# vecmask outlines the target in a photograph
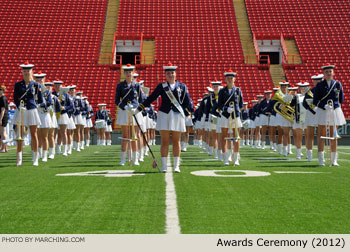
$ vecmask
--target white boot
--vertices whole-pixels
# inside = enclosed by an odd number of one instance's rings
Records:
[[[121,158],[120,165],[123,166],[125,165],[126,152],[121,152]]]
[[[274,142],[270,142],[270,150],[274,150]]]
[[[75,141],[73,141],[73,150],[76,150],[77,148],[77,142]]]
[[[337,162],[337,155],[338,157],[337,152],[331,152],[331,162],[332,166],[339,166],[339,164]]]
[[[68,149],[68,145],[63,145],[63,156],[67,156],[68,154],[67,153]]]
[[[47,150],[43,150],[42,156],[42,160],[43,162],[47,162],[47,157],[48,151]]]
[[[292,144],[288,144],[288,154],[293,154],[292,149]]]
[[[31,152],[32,154],[32,162],[34,162],[35,158],[33,149]]]
[[[143,162],[144,160],[143,152],[143,148],[140,148],[138,151],[139,162]]]
[[[174,172],[179,173],[180,173],[180,167],[179,169],[180,161],[180,157],[174,157]]]
[[[142,147],[144,148],[144,156],[148,156],[148,147],[146,146]]]
[[[86,145],[88,148],[90,144],[90,140],[88,138],[86,141]]]
[[[72,153],[72,144],[68,145],[67,146],[68,149],[67,154],[71,155]]]
[[[288,154],[288,146],[283,146],[283,156],[287,156]]]
[[[229,157],[231,153],[231,150],[229,150],[224,153],[223,154],[224,161],[224,165],[229,165]]]
[[[97,144],[95,145],[99,146],[100,145],[100,141],[101,140],[97,139]]]
[[[161,172],[166,172],[167,170],[167,157],[161,157],[161,168],[162,166]]]
[[[258,148],[261,148],[261,140],[258,140]]]
[[[214,155],[213,154],[214,147],[209,147],[209,151],[208,155],[210,156]]]
[[[187,147],[188,143],[184,142],[184,146],[182,151],[185,152],[187,151]]]
[[[308,150],[308,148],[306,152],[307,154],[307,161],[310,162],[312,161],[312,150]]]
[[[37,158],[41,159],[42,157],[43,149],[42,148],[38,148],[38,153],[39,157]]]
[[[180,145],[181,151],[183,151],[184,146],[184,142],[182,141],[181,140]]]
[[[22,155],[23,153],[22,152],[18,152],[17,155],[17,166],[22,166],[23,156]]]
[[[229,155],[228,161],[231,162],[232,161],[232,157],[233,151],[232,149],[228,149]]]
[[[248,138],[246,146],[247,144],[249,147],[250,143],[250,140]]]
[[[274,146],[273,151],[276,152],[277,150],[277,143],[274,143]]]
[[[255,141],[254,144],[254,148],[258,148],[258,141]]]
[[[282,155],[282,151],[283,145],[282,144],[278,144],[278,152],[281,156]]]
[[[57,145],[56,148],[56,154],[59,154],[57,155],[61,154],[62,146],[63,145]]]
[[[239,160],[239,153],[238,152],[234,152],[234,160],[233,161],[235,166],[239,166],[240,165]]]
[[[80,149],[80,142],[76,142],[76,151],[78,152],[82,151]]]
[[[300,160],[301,158],[301,148],[297,148],[296,151],[296,159]]]
[[[267,147],[265,147],[266,142],[264,141],[262,141],[262,148],[263,150]]]
[[[324,153],[325,152],[318,152],[318,165],[321,166],[325,166]]]
[[[138,157],[138,152],[136,151],[132,153],[133,164],[137,166],[139,166]]]
[[[218,150],[218,161],[223,161],[223,154],[222,150]]]
[[[214,158],[217,159],[218,159],[218,149],[214,149]]]
[[[52,159],[54,159],[54,155],[55,151],[54,153],[54,148],[49,148],[49,157],[47,158]]]
[[[39,163],[39,153],[38,152],[34,152],[34,159],[33,166],[38,166],[39,165],[38,161]]]

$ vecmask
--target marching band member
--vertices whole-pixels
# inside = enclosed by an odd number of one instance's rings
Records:
[[[242,140],[241,142],[242,144],[240,145],[249,145],[249,126],[250,122],[249,117],[248,102],[244,102],[243,104],[243,108],[241,112],[241,119],[243,127],[241,129],[240,136]]]
[[[255,142],[254,144],[255,138],[255,127],[256,129],[255,122],[256,117],[255,114],[255,110],[257,106],[258,102],[258,100],[252,100],[252,105],[253,105],[249,110],[248,112],[249,116],[250,124],[249,122],[250,136],[250,147],[251,147],[255,146]]]
[[[111,135],[112,129],[112,122],[113,122],[112,118],[112,114],[111,114],[109,109],[105,110],[107,111],[106,124],[105,133],[106,145],[112,145]]]
[[[75,109],[74,103],[74,99],[73,99],[75,95],[76,85],[71,85],[73,86],[69,86],[68,98],[70,101],[70,102],[72,105],[71,109],[69,110],[68,111],[69,122],[67,126],[67,133],[68,149],[67,154],[72,154],[72,150],[73,146],[72,141],[73,136],[73,132],[76,128],[76,126],[74,122],[73,116]]]
[[[49,145],[49,134],[48,136],[49,130],[52,126],[52,119],[49,112],[50,108],[52,105],[52,95],[50,90],[46,89],[45,80],[45,76],[47,75],[41,72],[37,72],[39,73],[34,74],[35,79],[38,84],[42,85],[42,89],[46,91],[42,91],[43,98],[43,102],[39,104],[39,108],[38,108],[41,125],[40,125],[38,130],[39,146],[39,157],[41,156],[43,162],[47,162],[47,157]]]
[[[207,102],[206,102],[204,107],[205,123],[205,136],[207,145],[206,146],[206,150],[208,155],[211,156],[213,155],[214,148],[213,143],[211,131],[211,123],[209,119],[210,112],[213,104],[213,99],[212,95],[214,94],[214,91],[212,87],[207,87],[208,91]]]
[[[17,136],[17,138],[23,136],[24,126],[29,126],[31,135],[31,145],[33,153],[33,165],[38,167],[39,163],[38,142],[37,127],[41,125],[39,114],[37,108],[37,101],[42,104],[42,99],[41,86],[33,80],[33,69],[34,65],[28,62],[24,62],[26,63],[19,65],[22,69],[23,80],[19,82],[15,83],[14,92],[14,101],[17,107],[14,117],[14,121],[19,128],[20,136]],[[20,139],[17,143],[17,166],[21,166],[22,164],[23,142]]]
[[[13,119],[14,119],[14,115],[16,110],[16,105],[12,102],[10,102],[9,107],[9,118],[7,128],[7,132],[8,140],[12,140],[16,138],[16,134],[14,130],[14,127],[15,123]],[[8,146],[12,146],[16,144],[15,142],[11,141],[9,141]]]
[[[54,110],[54,106],[57,102],[57,97],[53,95],[52,90],[53,84],[54,83],[49,80],[46,80],[44,84],[46,88],[50,93],[51,101],[51,106],[48,107],[48,112],[50,116],[51,121],[51,125],[48,129],[48,138],[49,154],[48,158],[50,159],[54,159],[55,151],[55,144],[56,138],[55,131],[57,130],[58,126],[57,121],[56,114]]]
[[[6,91],[6,86],[0,86],[0,133],[1,139],[0,143],[1,149],[0,151],[1,153],[8,152],[7,143],[8,142],[7,137],[10,134],[7,134],[6,130],[8,126],[9,118],[9,111],[8,113],[9,107],[7,97],[4,95]]]
[[[189,106],[190,100],[186,85],[176,80],[176,72],[177,66],[173,66],[169,61],[169,65],[162,67],[164,68],[167,81],[158,85],[155,89],[145,101],[139,105],[138,109],[133,113],[136,113],[151,105],[151,103],[161,96],[162,102],[158,114],[156,129],[160,131],[161,137],[161,150],[162,172],[167,172],[167,159],[170,141],[170,135],[172,135],[174,166],[174,172],[180,172],[180,158],[181,150],[180,145],[181,133],[186,131],[185,116],[184,110]]]
[[[306,147],[307,161],[311,162],[312,160],[312,150],[314,142],[314,138],[315,126],[317,129],[317,125],[315,116],[317,108],[313,103],[313,96],[317,83],[323,79],[323,74],[316,74],[311,77],[313,87],[306,92],[305,97],[303,101],[303,105],[306,110],[306,117],[305,124],[307,128],[306,141]]]
[[[82,101],[81,96],[83,92],[81,91],[76,92],[74,91],[76,90],[72,91],[73,98],[74,110],[72,117],[75,125],[74,134],[73,149],[75,149],[79,153],[82,147],[81,142],[83,142],[84,121],[82,115],[83,109],[83,105]]]
[[[236,140],[239,136],[239,130],[242,126],[242,123],[240,119],[240,110],[243,106],[243,100],[242,93],[239,87],[235,87],[234,83],[236,79],[236,73],[231,70],[224,73],[226,81],[227,86],[221,89],[219,93],[218,104],[219,110],[222,111],[221,125],[222,133],[222,149],[224,156],[224,165],[229,165],[230,150],[228,150],[228,141],[226,138],[228,137],[229,129],[233,131],[233,135]],[[239,165],[239,141],[234,141],[234,157],[233,159],[234,165]]]
[[[269,103],[269,109],[271,113],[270,118],[270,130],[269,132],[271,144],[270,147],[275,153],[277,150],[277,144],[279,144],[281,152],[282,152],[282,129],[276,119],[276,112],[274,108],[274,106],[277,101],[273,99],[271,99]],[[280,88],[276,87],[274,88],[273,89],[274,93],[278,92]],[[278,130],[278,137],[276,140],[276,130]]]
[[[264,149],[265,149],[266,134],[267,130],[269,134],[269,139],[270,145],[272,145],[271,140],[270,119],[272,111],[270,106],[269,105],[270,101],[271,103],[271,95],[272,91],[269,90],[264,92],[265,94],[265,99],[262,100],[259,105],[260,109],[260,124],[262,128],[261,140],[262,142],[261,148]]]
[[[293,154],[292,150],[291,137],[292,135],[293,133],[293,138],[296,134],[296,130],[293,128],[293,124],[295,120],[294,116],[292,119],[292,133],[290,132],[288,140],[288,149],[287,147],[288,154]],[[288,97],[289,104],[292,101],[296,94],[298,89],[300,89],[296,86],[294,86],[290,85],[288,88],[289,95],[287,96],[291,98],[289,99]],[[303,156],[302,152],[301,155],[302,156]],[[290,104],[289,105],[291,108]]]
[[[131,127],[136,124],[135,120],[132,115],[132,109],[137,108],[142,100],[142,95],[140,85],[135,81],[131,79],[134,73],[135,67],[128,64],[122,67],[125,75],[125,80],[117,85],[116,92],[115,100],[115,104],[119,107],[117,119],[117,124],[121,125],[122,131],[121,159],[120,165],[124,166],[127,151],[132,151],[132,158],[135,165],[139,165],[138,150],[137,140],[131,138],[133,134],[129,133],[134,131],[136,139],[139,135],[139,131],[138,127]],[[141,124],[143,119],[142,115],[138,114],[136,117],[137,121]],[[131,149],[128,148],[128,142],[128,138],[131,143]]]
[[[93,126],[91,118],[95,115],[94,114],[92,107],[89,103],[87,99],[87,97],[83,97],[83,101],[85,101],[86,107],[86,125],[84,129],[85,133],[86,146],[88,147],[90,144],[90,128],[94,127]]]
[[[188,107],[187,108],[186,107],[184,111],[186,118],[185,122],[186,126],[186,132],[182,134],[184,140],[185,141],[181,142],[181,151],[185,151],[186,153],[189,140],[190,130],[192,126],[193,128],[192,115],[193,111],[194,113],[193,103],[192,98],[191,100]]]
[[[199,108],[199,104],[198,103],[195,107],[195,110],[192,117],[193,122],[194,126],[193,125],[194,131],[194,145],[195,145],[199,147],[200,146],[199,139],[200,141],[199,134],[199,128],[198,130],[199,122],[198,118],[199,116],[199,112],[200,112],[198,108]]]
[[[280,126],[281,126],[283,133],[282,141],[283,143],[283,155],[286,156],[288,155],[288,147],[290,136],[290,132],[292,127],[292,123],[280,114],[278,112],[276,115],[276,119]],[[280,90],[276,93],[281,96],[283,100],[286,104],[290,104],[291,101],[293,97],[292,96],[288,94],[288,90],[289,82],[284,81],[279,83],[280,87]]]
[[[199,147],[203,149],[205,149],[205,144],[204,133],[203,128],[204,130],[204,125],[203,125],[205,120],[204,113],[204,103],[205,93],[203,99],[202,98],[197,100],[199,102],[198,109],[198,117],[197,119],[198,123],[197,129],[198,129]]]
[[[306,82],[301,82],[297,84],[299,87],[299,93],[294,95],[293,99],[290,105],[290,106],[294,108],[295,114],[295,116],[293,126],[294,134],[293,132],[294,139],[294,143],[296,147],[296,157],[299,161],[301,158],[302,154],[301,150],[302,146],[303,130],[306,129],[305,123],[306,111],[304,107],[302,105],[304,98],[304,92],[307,87],[310,84]]]
[[[142,131],[143,132],[146,139],[146,142],[142,136],[141,138],[141,132],[139,132],[137,143],[138,155],[139,162],[143,162],[144,160],[145,149],[146,150],[147,150],[146,146],[147,136],[147,121],[148,107],[147,110],[142,111],[141,116],[142,114],[142,121],[138,120],[140,126]],[[145,87],[144,84],[144,80],[141,80],[137,79],[137,82],[140,86],[141,98],[141,102],[145,100],[148,96],[149,88]]]
[[[262,112],[261,111],[261,103],[264,97],[264,95],[260,95],[260,93],[257,97],[258,101],[254,109],[255,113],[255,144],[254,148],[260,148],[261,146],[261,135],[260,130],[262,125],[261,124],[261,120],[260,116]]]
[[[95,118],[95,126],[97,133],[97,145],[105,145],[105,135],[106,123],[108,116],[106,109],[106,104],[104,103],[100,103],[102,104],[98,104],[99,109],[96,113]]]
[[[321,136],[326,136],[326,127],[328,124],[329,128],[330,137],[333,137],[335,139],[330,141],[331,155],[331,165],[336,166],[340,166],[337,162],[337,141],[335,133],[336,133],[337,127],[346,124],[345,118],[340,105],[344,102],[344,96],[342,84],[338,81],[334,80],[334,65],[326,64],[328,65],[322,66],[324,76],[324,80],[319,82],[316,87],[314,93],[313,104],[318,107],[316,114],[316,120],[318,124],[319,131],[319,135],[318,139],[319,143],[318,156],[319,165],[324,167],[324,139],[321,138]]]
[[[72,109],[73,105],[71,101],[68,96],[68,94],[61,91],[61,87],[63,83],[63,81],[56,79],[57,80],[53,81],[55,88],[55,92],[54,90],[53,95],[57,97],[55,105],[55,109],[57,121],[59,128],[59,129],[57,133],[57,154],[61,154],[61,147],[63,143],[63,156],[67,156],[68,148],[68,146],[67,127],[70,122],[68,114],[68,111]]]
[[[220,127],[221,130],[220,124],[219,126],[218,123],[219,120],[217,119],[221,117],[221,116],[218,110],[218,105],[219,93],[222,87],[221,84],[223,82],[219,81],[216,80],[211,82],[214,91],[211,97],[211,104],[212,104],[210,113],[209,118],[210,118],[210,122],[212,145],[214,149],[214,158],[219,159],[219,155],[222,159],[221,135],[220,131],[218,134],[217,129]],[[221,155],[220,155],[220,151],[221,151]]]

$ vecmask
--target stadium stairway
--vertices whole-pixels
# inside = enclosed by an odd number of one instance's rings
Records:
[[[272,78],[272,80],[274,84],[274,86],[276,86],[282,81],[286,81],[286,78],[284,70],[282,64],[273,64],[271,65],[270,66],[270,74]]]
[[[107,57],[112,54],[113,48],[114,35],[116,30],[117,30],[118,16],[120,3],[120,0],[109,0],[108,3],[104,29],[103,38],[101,42],[101,48],[100,53],[99,64],[108,64],[112,63],[110,61],[109,63],[110,57]]]
[[[236,18],[239,33],[243,51],[244,56],[245,60],[245,63],[247,63],[247,55],[254,55],[256,54],[255,49],[253,43],[253,39],[251,29],[249,23],[248,17],[244,0],[233,0]]]
[[[144,56],[146,56],[141,59],[141,64],[153,64],[155,55],[155,41],[153,40],[143,40],[142,55]]]
[[[302,62],[298,48],[295,40],[293,39],[286,39],[285,41],[288,53],[289,59],[290,60],[292,60],[292,63],[295,64],[301,64]],[[294,56],[296,57],[293,57]]]

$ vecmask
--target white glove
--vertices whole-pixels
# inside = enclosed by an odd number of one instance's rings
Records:
[[[293,96],[289,94],[285,96],[284,95],[283,100],[284,102],[289,103],[292,101],[293,97]]]
[[[333,107],[328,104],[326,104],[324,108],[326,109],[324,110],[328,110],[333,109],[331,108]]]
[[[234,108],[230,107],[228,107],[227,112],[231,114],[234,110]]]
[[[133,109],[133,106],[131,104],[127,104],[124,108],[126,109],[124,110],[129,110]]]
[[[135,115],[139,113],[140,111],[138,109],[134,108],[132,108],[131,111],[133,115]]]

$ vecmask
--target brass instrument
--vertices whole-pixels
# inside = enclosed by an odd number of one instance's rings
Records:
[[[235,137],[234,141],[237,142],[241,140],[240,136],[239,135],[237,124],[236,118],[235,107],[235,102],[233,101],[232,100],[229,104],[229,106],[233,108],[233,113],[235,124]],[[231,119],[231,116],[230,117]]]
[[[314,97],[312,92],[310,88],[311,87],[307,87],[303,93],[304,97],[306,94],[310,97],[312,98],[309,98],[306,100],[310,108],[313,109],[316,107],[313,103],[313,97]]]
[[[288,103],[284,102],[281,92],[280,91],[275,93],[272,99],[277,101],[274,106],[274,110],[286,119],[292,123],[294,122],[295,112],[295,111]]]
[[[19,108],[19,120],[17,122],[17,138],[14,140],[19,141],[23,141],[22,132],[21,130],[23,125],[23,114],[25,109],[24,106],[24,102],[25,101],[21,100]]]

